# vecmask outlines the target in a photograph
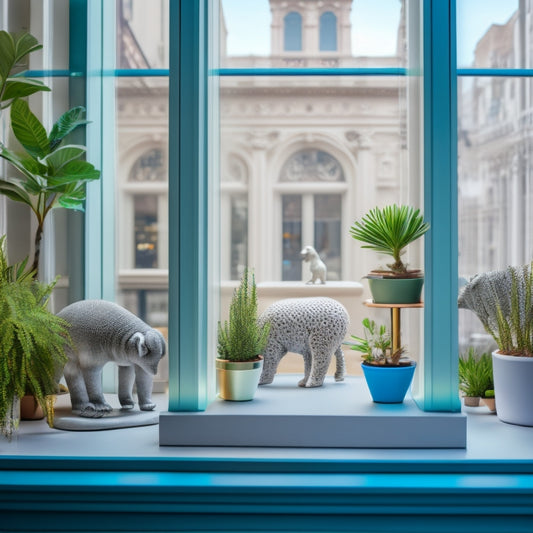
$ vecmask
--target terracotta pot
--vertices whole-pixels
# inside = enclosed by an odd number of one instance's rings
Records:
[[[480,404],[480,397],[476,397],[466,396],[464,398],[464,405],[468,407],[478,407]]]
[[[496,407],[495,398],[481,398],[481,402],[486,405],[491,412],[496,412]]]
[[[24,395],[20,401],[20,416],[21,420],[39,420],[44,418],[44,413],[41,407],[33,395]]]

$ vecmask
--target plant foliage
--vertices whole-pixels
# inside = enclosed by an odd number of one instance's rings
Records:
[[[459,298],[459,307],[472,310],[478,317],[486,330],[494,339],[501,353],[508,355],[517,355],[533,357],[533,263],[517,267],[509,267],[505,270],[485,273],[476,276],[463,288]]]
[[[350,336],[357,342],[349,343],[352,349],[362,353],[362,358],[366,364],[389,366],[393,365],[398,366],[401,358],[404,353],[404,348],[401,348],[392,353],[391,338],[385,325],[377,326],[374,320],[366,318],[362,322],[364,330],[364,337],[359,337],[354,335]]]
[[[49,396],[58,392],[58,379],[66,362],[65,347],[70,341],[68,333],[68,324],[48,310],[47,304],[55,283],[44,284],[34,279],[32,275],[24,270],[26,261],[10,266],[7,261],[4,236],[0,240],[0,431],[9,438],[15,428],[12,407],[15,400],[26,394],[32,394],[47,416],[49,424],[53,424],[53,404],[49,400]]]
[[[466,353],[461,355],[459,359],[459,388],[466,396],[475,397],[488,397],[494,389],[492,358],[489,353],[485,353],[478,355],[472,347]]]
[[[37,272],[39,263],[40,247],[45,218],[52,209],[59,207],[83,211],[86,183],[98,179],[101,173],[90,163],[84,160],[86,150],[85,146],[63,143],[66,137],[78,127],[88,123],[83,117],[85,110],[82,106],[75,107],[62,114],[48,133],[43,125],[31,111],[27,102],[19,99],[37,91],[49,91],[49,88],[37,82],[13,74],[17,69],[17,64],[29,53],[41,48],[33,36],[27,34],[17,35],[1,31],[0,36],[0,109],[10,107],[11,128],[15,137],[22,147],[24,152],[16,152],[7,148],[4,143],[0,142],[0,157],[6,160],[17,171],[16,175],[9,177],[0,177],[0,193],[15,201],[28,205],[37,218],[35,238],[35,252],[31,270]]]
[[[425,234],[430,226],[424,221],[419,209],[408,206],[389,205],[381,209],[377,207],[371,210],[359,221],[355,221],[350,229],[350,233],[353,238],[366,244],[361,247],[370,249],[393,257],[394,263],[387,265],[394,273],[405,273],[407,269],[401,258],[407,246]]]
[[[237,362],[255,360],[263,351],[266,345],[270,328],[270,323],[260,324],[258,320],[258,309],[256,284],[254,275],[245,269],[239,285],[233,293],[229,311],[229,321],[219,322],[218,327],[218,353],[221,359]]]

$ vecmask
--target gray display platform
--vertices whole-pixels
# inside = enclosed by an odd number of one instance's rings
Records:
[[[232,446],[350,448],[466,448],[466,415],[459,413],[429,413],[421,411],[410,397],[401,404],[377,404],[372,402],[365,380],[361,377],[347,377],[345,381],[337,383],[329,375],[323,387],[310,389],[296,387],[301,375],[277,375],[273,384],[259,387],[253,402],[230,402],[218,399],[211,403],[205,412],[160,412],[159,441],[161,446]]]

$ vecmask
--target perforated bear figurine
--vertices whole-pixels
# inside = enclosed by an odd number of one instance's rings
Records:
[[[259,318],[260,324],[269,321],[271,325],[267,345],[263,352],[264,361],[260,384],[272,383],[280,361],[289,352],[301,354],[304,359],[304,378],[297,384],[301,387],[318,387],[323,384],[332,355],[336,355],[336,364],[335,381],[343,381],[345,370],[344,356],[341,346],[349,326],[349,317],[345,308],[334,299],[322,297],[282,299],[267,308]]]
[[[73,343],[73,348],[67,348],[68,360],[64,369],[64,374],[70,394],[73,412],[77,412],[81,416],[95,418],[113,410],[103,395],[101,378],[104,365],[111,361],[118,365],[119,399],[122,409],[131,409],[135,406],[132,394],[134,382],[136,386],[140,410],[151,411],[156,407],[151,398],[153,377],[157,372],[158,363],[166,351],[164,337],[160,332],[152,328],[135,315],[118,305],[111,302],[100,300],[82,300],[65,307],[58,315],[70,324],[70,333]]]

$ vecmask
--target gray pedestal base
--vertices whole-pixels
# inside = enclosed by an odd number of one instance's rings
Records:
[[[427,413],[420,410],[410,397],[401,404],[374,404],[363,377],[349,377],[343,382],[337,383],[329,376],[323,387],[311,389],[299,388],[297,383],[301,376],[291,375],[277,375],[273,384],[259,387],[254,400],[249,402],[229,402],[218,399],[208,406],[206,412],[164,412],[160,414],[160,446],[227,446],[361,448],[466,448],[466,416],[460,413]]]

